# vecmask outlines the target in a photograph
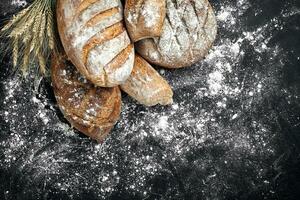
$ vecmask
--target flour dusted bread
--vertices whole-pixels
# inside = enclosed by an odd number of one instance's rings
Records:
[[[57,102],[66,119],[77,129],[86,135],[99,142],[103,141],[119,118],[121,110],[121,95],[118,87],[108,88],[104,88],[96,87],[85,79],[76,69],[71,63],[66,61],[66,56],[61,55],[59,56],[54,56],[52,59],[51,74],[53,87]]]
[[[166,0],[167,4],[166,8],[167,12],[163,27],[162,35],[159,37],[149,39],[145,39],[138,42],[136,46],[137,51],[146,59],[150,62],[168,68],[178,68],[192,65],[206,55],[211,47],[216,37],[217,29],[216,19],[211,6],[207,0]]]
[[[155,69],[152,68],[150,64],[141,57],[136,54],[134,67],[131,75],[127,81],[120,86],[122,90],[138,101],[138,102],[147,106],[151,106],[159,104],[163,105],[167,105],[173,102],[172,96],[173,98],[173,93],[171,88],[165,79],[158,74]]]
[[[134,48],[124,26],[123,17],[123,8],[120,0],[57,0],[57,19],[59,32],[61,40],[67,55],[72,62],[81,73],[89,80],[98,86],[107,87],[112,87],[123,83],[129,76],[133,67],[134,61]]]
[[[126,0],[125,8],[124,12],[126,25],[128,32],[131,38],[134,42],[138,41],[142,39],[156,37],[160,36],[162,32],[163,23],[166,15],[166,0]]]

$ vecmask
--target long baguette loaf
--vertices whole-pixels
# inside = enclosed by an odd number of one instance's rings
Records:
[[[104,87],[112,87],[123,83],[130,76],[134,62],[134,48],[124,26],[123,17],[123,9],[120,0],[57,0],[57,16],[58,28],[61,40],[67,55],[72,62],[85,77],[96,85]]]
[[[51,74],[53,87],[56,99],[59,107],[63,113],[66,119],[70,122],[72,126],[86,135],[100,142],[104,140],[118,119],[121,111],[121,95],[118,87],[108,88],[104,88],[96,87],[82,76],[71,63],[67,63],[65,55],[59,55],[52,58]]]
[[[163,27],[162,35],[159,37],[149,39],[145,39],[137,42],[136,49],[146,60],[157,65],[169,68],[178,68],[192,65],[206,55],[211,47],[216,37],[217,29],[216,19],[212,8],[208,1],[209,0],[166,0],[167,4],[167,12]]]
[[[136,54],[134,67],[131,75],[125,83],[120,86],[122,90],[138,101],[140,103],[147,106],[153,106],[158,104],[165,105],[172,104],[173,100],[173,92],[170,86],[164,78],[160,76],[156,70],[152,68],[150,64],[141,57]]]
[[[126,25],[128,32],[131,38],[134,42],[138,41],[142,39],[156,37],[160,36],[162,32],[163,23],[166,15],[166,0],[126,0],[125,8],[124,12]]]

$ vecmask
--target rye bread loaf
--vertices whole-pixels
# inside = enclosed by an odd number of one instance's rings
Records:
[[[149,39],[145,39],[137,42],[136,49],[140,54],[142,56],[151,63],[157,64],[157,65],[169,68],[178,68],[192,65],[206,55],[211,47],[216,37],[217,29],[216,19],[212,8],[207,0],[166,0],[167,4],[167,12],[163,27],[162,35],[159,37]]]
[[[75,128],[91,138],[101,142],[106,138],[112,128],[119,118],[121,110],[121,95],[118,87],[104,88],[96,87],[82,76],[71,63],[66,61],[66,55],[60,55],[52,57],[51,75],[53,88],[58,105],[65,117],[71,124]]]
[[[142,39],[156,37],[160,36],[162,32],[163,23],[166,15],[166,0],[126,0],[124,12],[125,20],[127,29],[130,36],[133,42],[138,41]]]
[[[66,53],[69,58],[76,67],[85,77],[96,85],[104,87],[112,87],[123,83],[129,76],[133,67],[134,61],[134,48],[131,42],[124,25],[123,16],[123,8],[120,0],[57,0],[57,18],[59,34]]]
[[[146,61],[143,58],[136,54],[134,67],[132,73],[126,82],[119,87],[124,91],[140,103],[147,106],[153,106],[158,104],[165,105],[171,104],[173,101],[172,96],[173,98],[173,92],[170,86],[164,78],[160,76],[158,72]]]

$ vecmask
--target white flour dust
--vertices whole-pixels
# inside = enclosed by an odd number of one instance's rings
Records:
[[[1,141],[0,146],[5,161],[0,163],[1,168],[8,169],[14,164],[20,172],[31,175],[33,182],[43,182],[44,186],[50,185],[57,190],[75,198],[82,188],[93,192],[98,198],[107,198],[121,183],[126,186],[125,190],[139,195],[146,199],[152,191],[146,181],[161,174],[172,176],[172,169],[169,165],[188,166],[199,171],[210,171],[201,178],[203,194],[209,196],[212,191],[220,191],[226,189],[228,178],[237,172],[230,170],[232,166],[237,165],[251,170],[258,177],[251,177],[250,182],[258,182],[264,184],[265,180],[263,172],[266,167],[261,161],[245,163],[241,158],[248,157],[258,157],[262,160],[267,160],[274,155],[274,149],[271,143],[274,136],[270,128],[258,119],[248,120],[247,115],[253,111],[254,106],[260,104],[263,98],[274,87],[277,76],[275,72],[262,74],[276,63],[281,52],[279,47],[269,45],[270,37],[266,37],[270,28],[276,26],[280,27],[275,19],[253,31],[245,30],[238,26],[242,15],[249,8],[250,4],[247,0],[239,0],[235,5],[224,3],[216,13],[219,29],[219,37],[209,54],[204,60],[189,68],[170,71],[162,68],[158,71],[168,79],[174,90],[174,105],[167,107],[146,108],[137,104],[128,97],[124,97],[122,112],[120,120],[106,141],[102,144],[96,144],[76,132],[58,116],[57,108],[47,95],[36,93],[30,81],[22,81],[14,79],[3,82],[5,96],[0,115],[8,126],[6,138]],[[253,64],[253,70],[245,69],[244,62],[254,62],[246,60],[251,48],[257,59],[258,64]],[[270,65],[259,63],[263,57],[269,57]],[[212,150],[219,149],[220,155],[216,156]],[[13,1],[14,4],[20,4],[25,1]],[[255,69],[261,68],[262,72]],[[228,37],[223,32],[227,32]]]
[[[26,0],[12,0],[12,3],[10,4],[23,7],[27,5],[27,4]]]

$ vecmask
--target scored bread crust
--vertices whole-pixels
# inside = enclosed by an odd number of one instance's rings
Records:
[[[159,104],[164,105],[173,104],[173,92],[170,86],[166,80],[162,77],[159,74],[149,63],[140,56],[136,54],[134,67],[131,75],[125,83],[120,86],[123,91],[136,100],[140,103],[147,106],[153,106]]]
[[[70,123],[75,128],[86,135],[102,143],[119,118],[121,110],[121,95],[119,87],[105,88],[96,87],[82,76],[70,62],[68,64],[66,55],[56,55],[52,57],[51,73],[52,83],[57,103],[64,116]]]
[[[103,87],[112,87],[124,83],[131,73],[134,62],[134,49],[124,25],[123,16],[123,8],[120,0],[57,0],[57,18],[59,34],[64,48],[68,57],[76,67],[85,77],[96,85]]]
[[[160,36],[162,32],[163,23],[166,15],[166,0],[126,0],[124,12],[125,19],[127,30],[133,42],[136,42],[142,39],[156,37]]]
[[[167,13],[164,21],[163,30],[161,36],[142,40],[136,43],[136,49],[138,53],[151,63],[168,68],[179,68],[189,66],[206,56],[216,37],[217,31],[217,22],[212,8],[208,0],[166,0],[167,4],[166,7]]]

